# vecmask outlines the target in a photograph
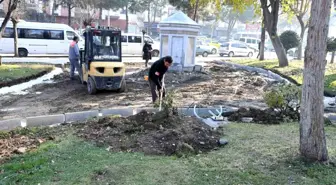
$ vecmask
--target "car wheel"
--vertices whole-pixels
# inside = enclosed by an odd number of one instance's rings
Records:
[[[19,57],[27,57],[28,56],[28,52],[27,49],[21,48],[19,49],[18,50]]]
[[[225,54],[220,54],[220,57],[223,57],[224,55]]]
[[[211,51],[212,54],[216,54],[217,53],[217,49],[213,48]]]
[[[153,52],[152,50],[152,56],[155,57],[159,57],[159,51],[158,50],[154,50]]]
[[[201,55],[204,57],[208,57],[208,53],[206,52],[205,52]]]
[[[91,78],[93,77],[89,77],[88,81],[87,82],[87,86],[88,94],[92,95],[96,94],[97,91],[95,83],[93,79]]]
[[[251,53],[250,51],[248,54],[248,57],[252,57],[253,55],[252,51]]]
[[[229,52],[228,56],[231,57],[235,56],[234,55],[234,53],[233,52]]]

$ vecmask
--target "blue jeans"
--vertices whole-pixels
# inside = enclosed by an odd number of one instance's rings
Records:
[[[76,69],[81,79],[82,74],[82,70],[80,68],[79,60],[77,59],[70,59],[70,78],[73,78],[74,76],[74,72]]]

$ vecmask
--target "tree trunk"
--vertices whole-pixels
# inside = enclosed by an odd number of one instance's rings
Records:
[[[128,11],[128,5],[126,5],[126,11],[125,9],[126,18],[126,22],[125,33],[128,33],[128,26],[129,22]]]
[[[195,9],[193,17],[193,20],[196,21],[198,8],[199,4],[199,0],[196,0]]]
[[[333,64],[334,63],[335,51],[332,52],[331,62],[329,63]]]
[[[99,24],[101,27],[102,23],[102,19],[103,11],[103,7],[100,7],[99,10]],[[105,26],[106,26],[106,25],[105,24]]]
[[[148,8],[147,9],[148,13],[147,18],[148,19],[147,22],[148,23],[147,26],[147,34],[150,35],[151,25],[150,14],[151,16],[150,12],[151,13],[150,3],[148,3]]]
[[[278,35],[277,34],[272,36],[269,32],[269,36],[271,39],[271,41],[277,55],[277,57],[279,61],[279,67],[283,67],[288,66],[288,61],[287,57],[286,52],[283,48],[283,46]]]
[[[236,19],[232,19],[234,18],[230,19],[229,18],[227,33],[227,39],[230,39],[231,35],[231,33],[236,23]]]
[[[328,28],[330,16],[330,12],[331,0],[314,0],[312,2],[311,15],[309,23],[309,27],[307,45],[304,58],[304,69],[302,93],[302,97],[300,117],[300,151],[302,156],[310,160],[327,161],[328,159],[328,153],[326,143],[324,127],[324,105],[323,101],[324,89],[324,78],[326,62],[326,54],[327,44]]]
[[[265,28],[264,21],[262,23],[261,36],[261,40],[259,52],[260,57],[259,55],[259,60],[262,61],[265,59],[264,54],[265,42],[266,32]]]
[[[300,38],[301,39],[298,49],[298,54],[297,59],[300,60],[302,59],[302,46],[304,38],[304,36],[306,28],[302,19],[302,17],[298,16],[297,17],[297,18],[300,24],[301,29]]]
[[[68,24],[71,28],[71,4],[69,3],[67,3],[68,13]]]
[[[18,51],[18,36],[17,23],[18,23],[17,21],[13,19],[12,21],[13,25],[14,35],[14,56],[17,57],[19,56]]]
[[[3,31],[4,31],[7,24],[10,19],[11,15],[12,12],[8,11],[6,14],[6,15],[1,25],[0,30],[0,40],[2,37]]]

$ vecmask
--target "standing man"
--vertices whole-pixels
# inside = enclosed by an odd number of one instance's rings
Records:
[[[80,68],[79,61],[80,57],[79,48],[77,44],[78,44],[79,38],[76,36],[74,36],[73,40],[70,44],[69,51],[69,58],[71,67],[70,72],[70,77],[72,81],[74,78],[74,73],[75,69],[77,70],[80,76],[80,80],[82,76],[82,72]]]
[[[152,59],[151,52],[152,52],[152,48],[151,44],[148,43],[148,41],[145,41],[145,45],[143,47],[143,60],[145,60],[145,66],[147,69],[148,63],[148,61]]]
[[[157,97],[156,89],[159,93],[159,95],[163,92],[162,97],[166,96],[165,95],[165,88],[161,93],[162,87],[162,79],[164,75],[168,69],[171,65],[173,61],[171,56],[166,56],[153,63],[149,71],[148,80],[149,80],[153,104],[156,101],[158,96]]]

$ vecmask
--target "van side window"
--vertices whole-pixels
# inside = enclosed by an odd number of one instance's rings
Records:
[[[252,42],[253,44],[257,44],[257,40],[253,39]]]
[[[126,42],[127,44],[127,36],[121,36],[121,42]]]
[[[14,38],[14,29],[12,28],[5,28],[5,29],[2,35],[4,39],[5,38]]]
[[[240,38],[239,41],[244,42],[245,42],[245,38]]]
[[[75,33],[71,31],[67,31],[66,33],[68,40],[73,40],[73,39],[75,35]]]
[[[250,44],[252,44],[252,39],[247,39],[247,43]]]
[[[64,40],[64,31],[60,30],[50,30],[50,39],[55,40]]]
[[[128,36],[128,43],[141,43],[142,39],[141,36]]]
[[[34,29],[22,29],[23,33],[23,37],[29,39],[44,39],[44,38],[46,35],[44,30]]]

